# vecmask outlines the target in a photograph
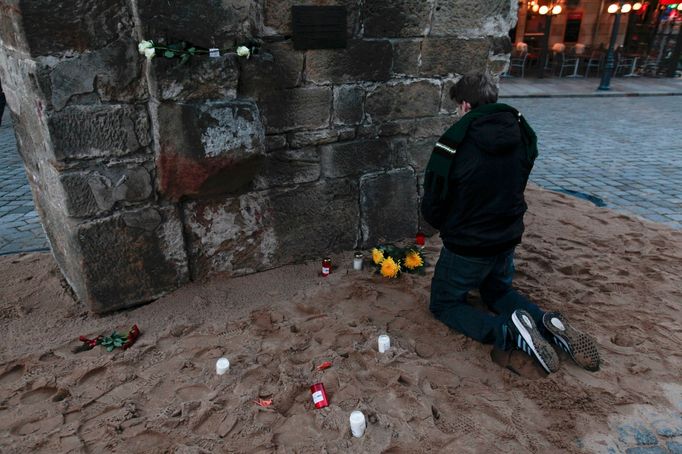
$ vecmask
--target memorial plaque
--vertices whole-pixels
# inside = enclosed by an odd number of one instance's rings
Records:
[[[292,6],[293,36],[294,48],[298,50],[315,49],[322,49],[345,48],[347,42],[346,31],[347,27],[346,22],[346,8],[343,6]]]

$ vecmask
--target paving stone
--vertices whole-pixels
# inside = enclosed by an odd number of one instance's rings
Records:
[[[682,442],[670,441],[668,442],[667,443],[667,447],[671,454],[682,454]]]
[[[525,98],[502,100],[520,109],[538,134],[540,152],[530,180],[548,189],[564,188],[588,193],[605,200],[609,208],[633,214],[677,228],[682,222],[682,207],[680,203],[679,188],[682,184],[682,138],[665,133],[665,119],[679,116],[679,100],[674,97],[642,97],[638,98]],[[646,129],[650,152],[643,154],[635,149]],[[557,122],[555,117],[546,114],[550,111],[560,111],[566,122]],[[602,118],[621,118],[620,122],[603,122]],[[644,119],[642,111],[651,112]],[[622,126],[626,124],[637,125],[631,128]]]
[[[657,446],[655,447],[641,447],[627,448],[625,452],[627,454],[668,454],[666,450],[663,448]]]

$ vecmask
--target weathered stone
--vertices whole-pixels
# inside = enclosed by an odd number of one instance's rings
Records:
[[[380,126],[382,125],[374,124],[367,124],[358,126],[357,131],[356,138],[360,139],[379,138]]]
[[[266,149],[268,152],[279,149],[287,147],[287,140],[285,134],[278,134],[276,135],[269,135],[265,137],[266,143]]]
[[[86,0],[58,2],[51,0],[20,0],[15,3],[20,11],[24,35],[32,56],[45,55],[70,51],[82,52],[101,48],[123,35],[132,35],[133,20],[127,0]]]
[[[507,70],[509,65],[509,58],[506,56],[502,57],[493,57],[489,59],[488,65],[488,69],[490,73],[499,78],[499,76]]]
[[[149,170],[141,166],[130,167],[125,165],[118,165],[109,167],[100,167],[91,171],[66,172],[59,176],[63,187],[67,214],[74,217],[82,217],[93,216],[111,210],[117,202],[123,202],[132,203],[147,200],[152,194],[152,184]]]
[[[402,82],[379,86],[367,95],[365,105],[366,113],[373,122],[405,118],[411,118],[425,116],[437,115],[439,111],[441,88],[439,82],[423,81],[415,82]]]
[[[351,37],[356,36],[360,29],[359,22],[359,11],[362,0],[265,0],[264,13],[265,35],[276,35],[291,36],[293,32],[291,26],[292,22],[291,7],[297,5],[332,6],[345,6],[347,11],[346,19],[347,25],[347,36]]]
[[[416,190],[417,181],[414,172],[410,169],[397,169],[382,173],[371,174],[363,176],[360,181],[360,201],[362,245],[368,247],[380,243],[409,237],[413,237],[418,227],[418,202]]]
[[[332,92],[330,87],[316,87],[314,88],[299,88],[287,90],[274,91],[267,94],[261,103],[268,133],[280,132],[297,129],[320,129],[329,125],[332,102]]]
[[[410,165],[414,168],[417,173],[422,173],[425,169],[435,144],[439,137],[435,136],[431,138],[425,138],[411,141],[407,144],[406,149]]]
[[[512,44],[509,36],[502,36],[498,37],[490,37],[491,47],[491,51],[494,55],[507,54],[511,53],[512,48]]]
[[[161,100],[185,101],[207,99],[215,99],[228,100],[236,98],[239,78],[239,68],[236,55],[232,53],[215,58],[210,58],[203,56],[192,57],[186,64],[180,64],[180,59],[173,59],[157,58],[152,62],[151,67],[157,81],[158,89],[156,96]]]
[[[488,60],[488,55],[491,45],[488,39],[431,38],[430,38],[424,40],[421,57],[422,61],[420,72],[422,76],[444,76],[464,73],[476,70],[485,70]]]
[[[512,2],[508,0],[491,0],[487,1],[473,0],[435,0],[436,5],[430,32],[431,36],[442,36],[479,37],[503,35],[511,28],[516,17],[512,15]]]
[[[458,117],[455,115],[441,115],[433,117],[423,118],[414,120],[414,124],[415,128],[412,137],[416,139],[419,138],[426,138],[439,137],[451,126],[457,121]]]
[[[424,218],[421,212],[421,206],[423,195],[424,172],[417,172],[418,203],[420,208],[418,211],[418,224],[419,230],[429,236],[437,234],[438,230],[432,227]]]
[[[104,157],[121,156],[137,152],[149,145],[150,137],[148,116],[144,107],[135,107],[127,105],[103,105],[99,106],[72,106],[51,114],[48,125],[51,134],[55,157],[59,160],[78,158]]]
[[[242,59],[239,80],[239,97],[249,97],[255,99],[260,99],[264,92],[297,87],[301,82],[303,67],[304,54],[293,50],[293,45],[289,42],[284,43],[268,43],[258,53],[247,60]]]
[[[145,40],[146,39],[158,41],[165,38],[168,44],[184,41],[192,45],[207,48],[228,48],[232,49],[235,42],[242,43],[247,36],[256,36],[256,30],[255,19],[258,13],[258,3],[251,0],[193,0],[189,2],[185,0],[145,0],[137,2]]]
[[[50,76],[51,101],[56,110],[60,110],[66,106],[69,101],[80,95],[93,93],[97,95],[93,100],[106,102],[117,101],[129,101],[138,98],[143,98],[146,93],[145,85],[142,80],[142,73],[141,69],[143,58],[138,54],[135,43],[129,40],[115,42],[97,51],[87,53],[58,63],[53,69]]]
[[[321,153],[322,174],[326,177],[337,178],[359,175],[364,173],[404,166],[407,161],[405,155],[397,152],[391,145],[389,141],[381,139],[370,139],[322,146]]]
[[[74,232],[79,249],[82,266],[80,278],[84,281],[85,294],[78,295],[80,299],[88,304],[94,312],[103,313],[135,305],[155,299],[187,282],[188,278],[187,258],[185,252],[182,225],[175,208],[146,208],[115,215],[109,218],[78,225]]]
[[[356,138],[356,129],[352,127],[348,128],[346,128],[338,129],[339,137],[338,135],[338,140],[339,142],[352,140]]]
[[[400,136],[408,136],[413,139],[418,139],[426,137],[431,137],[435,136],[437,138],[441,135],[457,120],[457,116],[451,116],[437,115],[439,116],[428,117],[406,120],[396,120],[380,124],[379,136],[383,137]]]
[[[372,0],[364,3],[362,13],[364,36],[369,37],[401,37],[424,36],[428,33],[431,12],[434,0]]]
[[[43,93],[43,86],[39,83],[42,66],[36,65],[34,61],[19,57],[4,51],[0,45],[0,78],[7,101],[8,107],[12,113],[12,126],[17,139],[17,148],[23,159],[30,180],[37,182],[42,160],[54,159],[50,145],[49,131],[46,126],[47,120],[47,113],[45,108],[49,94]]]
[[[311,50],[307,52],[306,65],[306,78],[315,83],[342,83],[358,81],[384,81],[389,80],[392,63],[392,48],[390,42],[386,40],[365,41],[361,40],[351,40],[346,49],[335,49]]]
[[[263,170],[260,174],[256,176],[254,184],[254,189],[259,190],[266,189],[278,186],[283,186],[313,182],[319,179],[320,175],[320,159],[319,154],[316,148],[306,148],[294,150],[282,150],[268,153]]]
[[[266,269],[355,247],[357,243],[358,195],[357,183],[344,180],[335,180],[287,189],[251,193],[221,201],[203,201],[187,203],[184,208],[187,221],[191,268],[196,278],[219,272],[242,274]]]
[[[402,40],[393,42],[393,63],[392,72],[394,75],[417,76],[419,75],[419,68],[421,51],[422,39],[417,40]]]
[[[8,4],[3,4],[0,16],[0,42],[7,48],[17,52],[28,53],[28,43],[23,32],[22,17],[22,12],[17,6]]]
[[[183,196],[193,196],[223,193],[233,194],[248,189],[262,168],[265,144],[264,133],[257,107],[252,103],[240,101],[231,102],[208,101],[184,104],[164,103],[158,107],[159,141],[158,170],[160,191],[166,197],[176,201]],[[184,128],[177,128],[180,123]]]
[[[447,80],[443,82],[443,86],[441,104],[441,113],[445,113],[450,114],[457,112],[457,103],[450,96],[450,92],[452,88],[459,79],[460,78],[455,79]]]
[[[338,141],[340,131],[331,129],[326,129],[324,130],[311,131],[292,133],[287,134],[287,140],[291,148],[300,148],[313,145],[318,145],[332,143]]]
[[[363,104],[365,92],[360,86],[344,85],[345,86],[335,87],[334,92],[334,112],[333,123],[336,125],[353,125],[358,124],[362,121],[364,113]]]

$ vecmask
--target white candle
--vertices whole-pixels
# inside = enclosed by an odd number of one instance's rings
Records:
[[[362,437],[366,428],[366,421],[364,415],[361,411],[353,411],[350,415],[350,425],[351,431],[353,436],[358,438]]]
[[[229,370],[230,364],[228,359],[223,357],[223,358],[218,359],[216,363],[216,372],[219,376],[224,374]]]
[[[388,335],[380,335],[378,339],[378,349],[380,353],[384,353],[386,351],[390,348],[390,339]]]
[[[363,256],[361,252],[357,252],[354,256],[353,265],[353,269],[356,270],[362,270],[363,266]]]

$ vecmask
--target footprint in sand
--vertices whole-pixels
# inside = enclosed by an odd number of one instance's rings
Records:
[[[209,388],[204,385],[191,385],[189,386],[183,387],[176,389],[176,394],[181,400],[185,402],[192,401],[198,401],[202,400],[207,396],[209,392]]]
[[[87,372],[80,377],[78,381],[79,386],[82,386],[91,382],[96,379],[98,382],[100,377],[105,374],[107,369],[105,365],[100,367],[97,367]]]
[[[54,387],[41,387],[23,394],[20,399],[21,404],[34,404],[46,401],[56,395],[59,390]]]
[[[0,375],[0,386],[4,387],[19,380],[24,374],[26,368],[22,365],[15,365],[8,370]]]
[[[40,433],[47,433],[55,429],[63,423],[63,418],[61,414],[46,418],[33,416],[31,419],[22,421],[17,424],[10,430],[13,435],[23,436]]]
[[[609,339],[613,344],[622,347],[633,347],[642,344],[644,339],[640,339],[638,335],[629,334],[625,331],[632,331],[632,327],[629,328],[618,330],[617,334],[616,334]]]
[[[163,452],[170,447],[170,437],[148,430],[146,430],[126,440],[127,451],[132,452],[141,452],[146,451]]]

